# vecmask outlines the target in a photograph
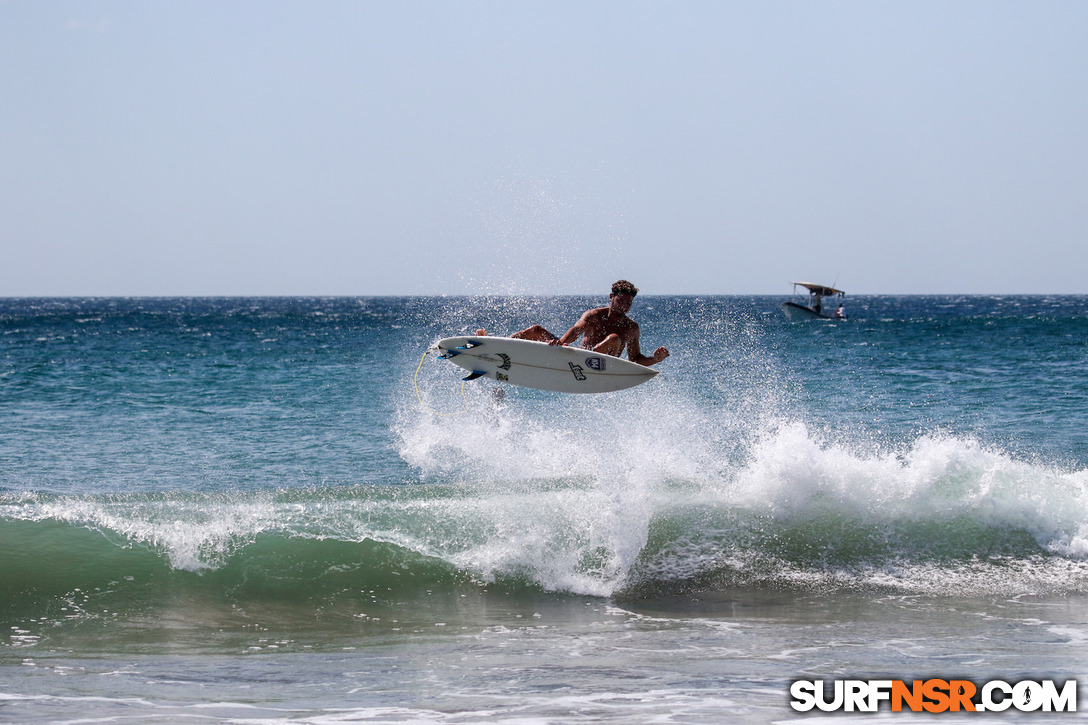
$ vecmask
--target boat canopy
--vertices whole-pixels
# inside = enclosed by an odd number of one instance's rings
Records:
[[[806,288],[811,293],[823,296],[845,295],[844,291],[823,285],[806,282],[794,282],[794,286],[801,286]]]

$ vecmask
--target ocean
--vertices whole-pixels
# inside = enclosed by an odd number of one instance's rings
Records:
[[[777,307],[785,297],[638,296],[630,315],[641,324],[643,352],[664,344],[672,352],[652,382],[605,395],[565,395],[461,380],[464,371],[428,352],[438,339],[483,328],[500,335],[539,322],[558,334],[606,297],[130,298],[0,299],[0,723],[694,723],[928,719],[908,712],[822,714],[791,707],[792,682],[843,680],[1083,681],[1088,661],[1088,296],[848,296],[848,322],[788,322]],[[1009,710],[940,715],[945,721],[1038,722],[1082,716]]]

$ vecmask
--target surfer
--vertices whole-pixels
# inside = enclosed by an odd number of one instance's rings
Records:
[[[650,357],[641,353],[639,342],[640,333],[638,324],[627,315],[639,290],[630,282],[623,279],[613,283],[609,306],[587,310],[563,336],[557,337],[541,325],[535,325],[510,335],[510,337],[566,346],[583,336],[582,347],[601,354],[619,357],[625,348],[630,361],[647,366],[661,362],[669,356],[669,351],[664,347],[658,347]],[[477,335],[486,335],[486,330],[478,330]]]

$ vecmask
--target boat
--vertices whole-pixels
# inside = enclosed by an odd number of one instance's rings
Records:
[[[794,282],[794,299],[782,303],[781,308],[789,320],[794,321],[817,319],[847,319],[843,306],[842,301],[846,293],[841,290],[824,285],[806,282]],[[825,298],[831,298],[839,303],[831,314],[825,311]]]

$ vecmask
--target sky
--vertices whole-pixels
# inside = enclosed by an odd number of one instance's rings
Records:
[[[853,294],[1086,294],[1088,282],[1088,2],[1041,0],[566,1],[170,0],[0,0],[0,296],[605,294],[613,280],[627,277],[648,294],[788,294],[795,279],[833,284]]]

